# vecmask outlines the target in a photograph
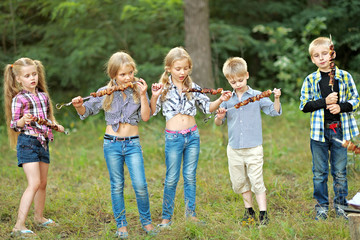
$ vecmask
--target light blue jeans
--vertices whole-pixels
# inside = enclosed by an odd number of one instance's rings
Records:
[[[186,216],[196,216],[195,210],[196,204],[195,205],[196,193],[196,173],[200,149],[200,140],[199,131],[195,130],[185,134],[177,133],[169,133],[165,131],[165,149],[166,171],[166,175],[162,211],[162,219],[171,219],[174,209],[174,201],[177,184],[179,180],[182,160],[183,160],[183,170],[184,188],[185,212]]]
[[[341,143],[334,140],[334,138],[341,140],[343,136],[341,128],[335,128],[336,133],[331,129],[325,129],[325,142],[315,141],[311,139],[310,146],[311,148],[313,165],[312,169],[313,173],[314,197],[317,202],[315,209],[322,208],[328,209],[329,204],[328,193],[328,187],[327,185],[329,169],[329,162],[330,160],[331,173],[333,180],[333,187],[335,195],[334,200],[334,205],[347,205],[347,201],[346,198],[348,194],[347,175],[346,164],[347,166],[347,148],[342,147]]]
[[[146,179],[145,176],[144,164],[141,145],[139,139],[134,139],[122,141],[110,140],[104,139],[103,150],[104,148],[104,153],[110,178],[111,192],[112,206],[115,219],[117,224],[117,228],[127,226],[125,205],[124,202],[124,196],[123,192],[124,188],[124,164],[126,164],[129,171],[132,184],[135,194],[141,223],[144,227],[152,222],[151,218],[150,209],[149,198]]]

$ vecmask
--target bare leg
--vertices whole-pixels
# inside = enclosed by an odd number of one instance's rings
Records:
[[[47,179],[49,164],[42,162],[40,162],[40,185],[38,190],[35,195],[34,202],[34,207],[35,211],[34,214],[34,218],[35,222],[39,223],[43,223],[49,220],[45,218],[44,219],[43,213],[45,205],[46,193]]]
[[[242,194],[245,207],[246,208],[248,208],[253,207],[252,194],[252,192],[250,191],[249,191],[242,193]]]
[[[256,194],[256,199],[259,207],[259,211],[266,211],[267,209],[266,196],[266,192],[262,192],[264,193]]]
[[[19,208],[17,220],[13,230],[26,230],[25,221],[32,203],[34,199],[35,195],[39,188],[40,184],[40,170],[39,163],[37,162],[33,162],[31,163],[27,163],[23,164],[23,169],[27,178],[28,184],[28,185],[21,198]]]

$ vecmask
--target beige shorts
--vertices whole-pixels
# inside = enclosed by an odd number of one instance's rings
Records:
[[[262,145],[253,148],[239,149],[232,149],[228,144],[227,149],[228,162],[229,168],[230,178],[232,183],[232,187],[235,193],[243,193],[251,190],[254,194],[259,194],[265,192],[266,190],[263,179],[263,149]]]

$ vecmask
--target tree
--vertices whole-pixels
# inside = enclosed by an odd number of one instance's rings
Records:
[[[191,57],[193,61],[193,67],[192,76],[194,81],[203,87],[213,88],[215,84],[214,83],[212,71],[211,58],[210,38],[209,31],[209,4],[208,0],[184,0],[184,13],[185,35],[185,46]]]

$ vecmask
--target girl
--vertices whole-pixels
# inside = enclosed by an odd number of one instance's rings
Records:
[[[34,221],[43,227],[54,226],[56,225],[53,220],[44,218],[43,214],[45,203],[48,170],[50,161],[49,154],[48,142],[53,140],[53,134],[51,129],[47,126],[38,124],[33,121],[34,117],[42,118],[55,123],[52,106],[47,87],[44,68],[41,62],[27,58],[19,58],[15,63],[6,65],[4,72],[4,94],[6,118],[10,143],[13,148],[16,144],[18,162],[18,166],[23,168],[28,181],[28,185],[21,198],[17,220],[15,225],[12,231],[12,235],[22,236],[31,235],[35,235],[34,232],[26,228],[25,221],[33,200],[35,209],[34,214]],[[58,132],[64,132],[63,126],[58,125]]]
[[[171,219],[174,209],[174,201],[176,189],[180,174],[181,162],[183,160],[184,195],[186,208],[185,213],[187,217],[194,221],[200,221],[196,218],[195,207],[196,185],[196,172],[200,148],[200,138],[194,116],[196,115],[196,104],[205,113],[209,114],[215,110],[223,101],[227,101],[231,96],[231,92],[227,91],[222,94],[220,98],[213,102],[204,94],[200,93],[182,93],[183,89],[194,88],[199,88],[199,86],[192,82],[190,75],[192,68],[192,61],[188,53],[181,47],[177,47],[170,50],[164,60],[165,66],[165,72],[163,73],[159,82],[152,85],[151,109],[155,116],[161,109],[166,119],[165,140],[166,175],[164,191],[162,217],[162,222],[158,225],[161,229],[168,227],[172,224]]]
[[[111,80],[106,87],[102,87],[98,91],[118,85],[123,85],[131,82],[134,83],[134,88],[127,88],[122,92],[116,91],[109,95],[105,95],[100,97],[93,97],[88,101],[84,103],[82,97],[77,97],[72,100],[73,105],[80,116],[82,120],[91,115],[97,114],[102,108],[105,112],[106,129],[103,146],[105,158],[110,177],[111,195],[114,216],[117,223],[117,229],[116,236],[120,238],[127,238],[128,236],[123,192],[124,188],[124,163],[128,168],[136,196],[140,220],[144,230],[149,234],[155,234],[151,219],[147,184],[145,176],[143,156],[139,138],[138,124],[140,120],[148,121],[150,117],[150,113],[149,100],[146,93],[147,85],[143,79],[138,79],[134,77],[137,71],[135,63],[131,56],[124,52],[117,52],[111,56],[107,64],[107,74]]]

